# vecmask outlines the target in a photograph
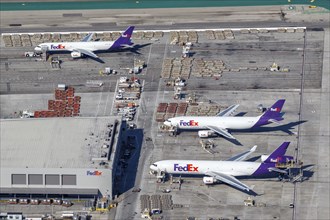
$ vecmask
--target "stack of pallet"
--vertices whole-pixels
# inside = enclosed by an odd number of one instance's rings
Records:
[[[179,102],[178,107],[176,111],[176,115],[177,117],[180,116],[184,116],[186,113],[188,106],[188,104],[186,103],[180,103]]]
[[[157,110],[156,117],[156,121],[159,122],[164,122],[164,118],[168,104],[166,103],[159,103]]]
[[[176,103],[169,103],[167,107],[166,112],[164,119],[166,120],[170,118],[173,118],[175,116],[176,110],[178,106],[178,104]]]
[[[79,96],[74,96],[74,89],[73,87],[69,87],[65,90],[57,89],[55,91],[55,100],[48,100],[48,110],[39,111],[35,111],[34,113],[34,117],[36,118],[51,117],[66,117],[79,116],[80,111],[80,107],[81,97]]]
[[[182,116],[186,115],[186,112],[188,107],[188,103],[159,103],[158,108],[157,106],[156,121],[159,122],[163,122],[168,119],[177,116]]]
[[[150,196],[148,195],[142,195],[140,196],[141,212],[142,212],[146,209],[150,210],[150,205],[151,207],[150,200]]]

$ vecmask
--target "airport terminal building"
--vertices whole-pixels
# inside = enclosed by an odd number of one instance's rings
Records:
[[[48,197],[52,196],[73,197],[106,197],[113,199],[114,189],[113,189],[120,149],[122,131],[124,127],[120,117],[109,117],[87,118],[80,117],[78,118],[56,118],[34,119],[1,120],[1,141],[0,150],[1,154],[0,175],[0,192],[1,196],[14,196],[18,195]]]

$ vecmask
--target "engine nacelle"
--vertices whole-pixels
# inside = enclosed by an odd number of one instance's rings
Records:
[[[202,138],[204,138],[216,136],[215,132],[214,132],[210,130],[200,130],[202,131],[198,131],[198,136]]]
[[[218,180],[216,178],[212,177],[203,177],[203,183],[207,185],[210,185],[218,182]]]
[[[269,158],[270,155],[261,155],[261,160],[262,162],[271,163],[271,162],[276,163],[285,163],[289,162],[293,160],[293,157],[291,156],[282,156],[274,158]]]
[[[75,51],[73,52],[71,52],[71,56],[74,58],[79,58],[83,56],[84,55],[79,52]]]

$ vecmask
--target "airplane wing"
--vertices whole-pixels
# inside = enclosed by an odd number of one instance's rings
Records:
[[[228,129],[221,128],[214,126],[205,126],[209,129],[227,138],[236,140],[236,138],[230,134],[227,130]]]
[[[76,48],[72,50],[78,52],[79,52],[88,56],[95,58],[99,58],[96,54],[89,50],[79,48]]]
[[[93,36],[94,33],[90,33],[86,35],[81,41],[82,42],[87,42],[91,40]]]
[[[222,117],[227,116],[231,116],[234,111],[239,107],[238,103],[237,105],[232,105],[227,108],[219,113],[218,112],[217,116]]]
[[[256,150],[257,146],[256,144],[255,146],[250,149],[250,150],[234,156],[226,160],[229,161],[241,161],[243,160],[252,153]]]
[[[270,167],[267,169],[271,172],[276,172],[284,174],[288,174],[289,173],[285,170],[282,170],[275,167]]]
[[[211,176],[222,182],[226,183],[232,186],[239,188],[239,189],[248,191],[253,190],[250,187],[244,184],[237,179],[233,176],[225,174],[218,172],[213,171],[209,171],[205,173],[206,175]]]

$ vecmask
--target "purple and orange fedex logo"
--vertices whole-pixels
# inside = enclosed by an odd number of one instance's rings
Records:
[[[270,108],[271,111],[280,112],[280,108]]]
[[[96,171],[87,171],[87,176],[101,176],[102,175],[102,171],[94,170]]]
[[[54,50],[61,49],[65,49],[65,46],[61,44],[56,45],[52,44],[51,45],[51,49],[56,49]]]
[[[198,126],[198,123],[200,123],[194,120],[184,121],[185,120],[180,120],[180,126]]]
[[[193,164],[187,164],[183,166],[182,166],[178,164],[174,164],[174,171],[179,171],[194,172],[198,172],[198,168],[200,167],[197,166],[193,166]]]

